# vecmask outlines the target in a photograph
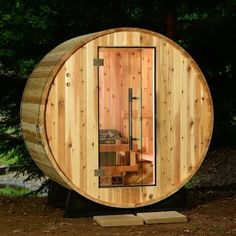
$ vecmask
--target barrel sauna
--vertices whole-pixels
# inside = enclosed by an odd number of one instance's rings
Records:
[[[203,74],[195,62],[185,50],[171,40],[160,34],[148,30],[133,28],[118,28],[77,37],[62,43],[47,54],[36,67],[29,78],[24,91],[21,106],[21,126],[26,145],[33,159],[37,165],[47,176],[61,185],[76,192],[93,201],[104,205],[121,208],[132,208],[150,205],[168,197],[185,185],[199,168],[205,156],[209,146],[213,128],[213,107],[210,92]]]

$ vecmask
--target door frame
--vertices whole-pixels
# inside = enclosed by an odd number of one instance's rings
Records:
[[[140,184],[116,186],[101,186],[99,180],[100,177],[98,177],[98,188],[117,188],[126,187],[124,188],[131,187],[141,187],[156,186],[157,184],[157,132],[157,127],[156,123],[157,119],[157,115],[156,113],[157,111],[156,106],[157,100],[156,102],[157,97],[156,90],[156,51],[157,51],[156,47],[150,46],[98,46],[97,49],[97,59],[99,59],[99,49],[101,48],[122,49],[126,48],[137,49],[153,49],[153,67],[152,74],[153,74],[152,78],[153,88],[152,87],[153,95],[153,108],[152,106],[153,116],[152,120],[153,124],[153,154],[154,160],[153,167],[154,173],[153,180],[154,180],[152,184]],[[100,160],[99,133],[99,127],[100,129],[99,122],[99,117],[100,113],[99,104],[99,86],[100,88],[99,81],[99,67],[104,65],[98,65],[97,68],[97,81],[98,91],[97,96],[98,113],[97,111],[98,117],[97,116],[98,124],[98,139],[97,137],[98,143],[98,152],[97,167],[99,170],[100,166]]]

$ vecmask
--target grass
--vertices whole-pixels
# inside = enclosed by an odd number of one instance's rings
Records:
[[[22,196],[30,193],[31,191],[31,190],[20,186],[8,185],[0,185],[0,196],[8,196],[13,197]]]

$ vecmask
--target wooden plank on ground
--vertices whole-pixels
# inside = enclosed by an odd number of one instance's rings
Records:
[[[138,225],[143,225],[143,219],[132,214],[126,214],[122,215],[112,215],[98,216],[94,216],[93,218],[97,223],[103,227],[123,226]]]
[[[146,224],[166,223],[178,223],[187,222],[187,217],[184,215],[175,211],[164,211],[162,212],[155,212],[141,213],[137,213],[137,216],[143,219]]]

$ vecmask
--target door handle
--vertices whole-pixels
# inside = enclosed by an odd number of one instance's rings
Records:
[[[143,90],[139,89],[139,96],[137,97],[133,97],[133,92],[132,88],[128,88],[128,118],[129,136],[129,150],[133,150],[133,141],[138,141],[138,149],[140,149],[141,151],[142,141],[142,105],[142,91]],[[133,119],[132,115],[133,111],[133,100],[137,100],[135,99],[140,99],[140,104],[138,116],[140,127],[140,138],[134,138],[133,135]]]
[[[132,88],[128,88],[128,119],[129,135],[129,150],[132,150],[133,148],[133,136],[132,132],[133,134],[132,119],[132,103],[133,97],[132,92]]]
[[[141,152],[142,148],[142,88],[139,88],[138,93],[139,104],[138,113],[138,120],[139,132],[138,147],[138,148]]]

